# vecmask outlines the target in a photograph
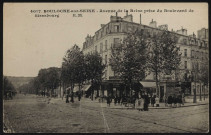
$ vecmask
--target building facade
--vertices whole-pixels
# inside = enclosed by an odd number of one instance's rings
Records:
[[[96,51],[100,54],[103,59],[104,64],[106,64],[105,72],[103,78],[103,84],[108,84],[100,88],[102,91],[97,95],[107,95],[110,93],[117,96],[121,94],[122,91],[121,82],[112,70],[109,64],[109,60],[111,56],[111,48],[114,44],[121,43],[126,36],[126,33],[132,31],[144,29],[147,29],[151,34],[159,32],[159,31],[168,30],[168,25],[163,25],[157,26],[157,22],[152,20],[148,25],[143,25],[141,22],[141,14],[140,17],[140,23],[133,23],[133,16],[127,14],[123,18],[117,15],[110,17],[110,22],[106,24],[101,24],[101,28],[95,32],[94,36],[89,35],[85,38],[85,42],[83,44],[83,53],[85,54],[92,53]],[[167,94],[167,92],[170,88],[171,82],[179,82],[179,85],[183,90],[186,94],[193,95],[193,90],[195,87],[197,96],[200,92],[208,94],[208,87],[203,85],[203,82],[199,81],[196,77],[201,76],[197,74],[193,74],[197,72],[194,70],[197,64],[200,71],[200,67],[205,66],[209,67],[208,62],[209,49],[208,48],[208,30],[204,28],[198,31],[198,37],[194,34],[187,36],[187,30],[182,28],[183,29],[175,31],[171,30],[172,34],[173,33],[178,37],[178,41],[177,46],[179,47],[182,54],[181,59],[181,63],[179,68],[174,75],[168,76],[162,76],[160,82],[160,98]],[[146,77],[141,83],[145,89],[155,90],[155,78],[153,73],[152,73]]]

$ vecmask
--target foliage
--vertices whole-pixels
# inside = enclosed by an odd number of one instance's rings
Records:
[[[205,84],[203,85],[208,85],[209,81],[209,68],[206,66],[205,65],[201,71],[201,79],[200,77],[201,81]]]
[[[3,76],[3,88],[4,92],[9,91],[16,91],[13,85],[8,79],[6,76]]]
[[[93,86],[99,85],[102,81],[103,71],[107,65],[103,64],[102,58],[97,52],[93,52],[95,53],[85,55],[85,66],[86,76],[86,80],[90,80],[92,84],[92,85]],[[93,99],[93,87],[92,86],[92,99]]]
[[[67,50],[66,54],[63,59],[62,65],[61,78],[63,82],[64,83],[71,86],[73,90],[73,88],[75,83],[78,83],[80,86],[84,80],[85,82],[85,66],[84,57],[83,53],[77,45],[74,45],[71,49]]]
[[[204,65],[201,65],[200,74],[200,79],[199,77],[200,81],[201,81],[205,84],[203,85],[208,85],[209,83],[209,65],[208,58],[206,57],[203,63],[200,63]]]
[[[133,33],[128,33],[126,38],[123,41],[123,43],[116,44],[112,47],[110,63],[111,66],[113,71],[120,77],[129,88],[131,88],[131,87],[134,82],[138,82],[145,78],[147,74],[146,72],[147,68],[147,56],[148,58],[147,49],[147,41],[145,40],[144,39],[145,36],[140,32],[137,31]]]
[[[60,69],[56,67],[51,67],[47,69],[42,69],[39,71],[37,79],[33,80],[36,85],[37,83],[41,85],[39,86],[44,89],[47,88],[47,89],[51,89],[52,91],[59,86],[60,78]]]
[[[23,93],[35,94],[39,94],[38,93],[41,88],[41,84],[38,79],[38,77],[36,77],[34,78],[27,83],[27,84],[22,85],[17,89]]]
[[[105,69],[105,65],[103,64],[102,57],[96,52],[92,53],[94,54],[89,54],[85,55],[85,63],[86,75],[86,79],[89,80],[93,81],[94,82],[100,82],[102,81],[103,71]]]
[[[150,47],[149,51],[150,55],[149,59],[148,60],[148,67],[150,71],[155,73],[156,83],[157,92],[157,96],[159,96],[159,85],[158,87],[159,77],[160,73],[168,74],[172,74],[173,72],[171,71],[175,71],[178,67],[180,64],[181,59],[181,55],[179,52],[179,48],[176,46],[178,38],[173,34],[167,31],[163,31],[159,32],[150,36],[151,37],[147,39]]]

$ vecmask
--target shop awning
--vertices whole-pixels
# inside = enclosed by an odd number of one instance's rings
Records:
[[[91,86],[92,85],[84,85],[82,89],[83,91],[87,91]]]
[[[74,87],[73,92],[75,92],[79,91],[79,86],[77,85],[75,86]]]
[[[156,88],[156,82],[145,82],[141,81],[140,83],[142,84],[144,88]]]

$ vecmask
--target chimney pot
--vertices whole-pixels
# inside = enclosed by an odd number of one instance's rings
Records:
[[[140,25],[141,23],[141,13],[140,15]]]

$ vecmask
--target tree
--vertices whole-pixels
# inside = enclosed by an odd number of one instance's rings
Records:
[[[103,74],[103,70],[105,69],[105,66],[102,61],[102,57],[96,52],[93,52],[95,53],[85,55],[85,67],[86,75],[86,79],[91,81],[92,85],[93,86],[99,85],[101,83]],[[93,99],[93,87],[92,88],[92,101]]]
[[[3,91],[5,95],[7,92],[16,92],[16,91],[13,85],[8,79],[6,76],[3,76]]]
[[[201,63],[201,68],[199,72],[200,74],[199,78],[202,83],[203,83],[203,86],[204,90],[203,88],[204,92],[204,101],[205,99],[205,86],[208,86],[209,82],[209,70],[208,59],[206,56],[205,59],[203,63]],[[200,91],[200,99],[201,101],[201,96],[202,92],[201,94],[201,88]]]
[[[48,90],[50,89],[52,94],[53,92],[54,94],[54,89],[58,87],[59,86],[60,78],[59,71],[60,69],[56,67],[51,67],[47,69],[41,69],[38,74],[38,78],[37,80],[33,80],[35,84],[36,83],[40,83],[43,88]]]
[[[85,81],[86,77],[85,79],[85,66],[84,57],[83,53],[77,45],[74,45],[71,49],[67,50],[66,54],[63,59],[62,65],[61,78],[63,82],[64,83],[71,86],[71,90],[73,90],[75,83],[78,83],[79,87],[79,91],[80,91],[83,81]]]
[[[35,94],[38,95],[39,91],[41,88],[41,84],[38,77],[36,77],[32,80],[32,84],[34,91]]]
[[[158,98],[159,96],[159,85],[160,77],[159,77],[161,73],[167,74],[171,74],[170,75],[177,69],[180,64],[181,58],[181,54],[179,53],[179,49],[176,45],[177,41],[177,37],[173,34],[167,31],[161,31],[156,34],[154,34],[147,39],[149,43],[150,49],[150,54],[151,54],[148,62],[149,66],[149,70],[154,73],[155,73],[156,87],[156,94]]]
[[[199,75],[198,77],[199,70],[199,66],[198,62],[197,62],[193,64],[193,67],[192,74],[195,85],[194,92],[193,90],[194,95],[193,99],[193,103],[196,103],[197,102],[196,93],[196,82],[199,81]]]
[[[110,64],[112,69],[123,81],[125,85],[125,89],[127,91],[131,92],[132,86],[135,82],[138,82],[145,78],[147,74],[146,72],[147,68],[147,67],[147,41],[143,39],[147,36],[143,34],[143,31],[134,31],[136,32],[127,33],[127,35],[125,39],[124,39],[122,43],[118,43],[113,45],[111,53]],[[126,89],[126,88],[128,88],[130,89]]]

